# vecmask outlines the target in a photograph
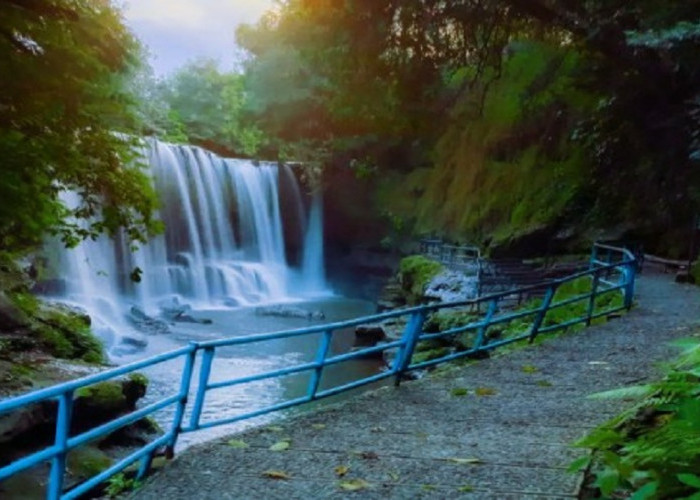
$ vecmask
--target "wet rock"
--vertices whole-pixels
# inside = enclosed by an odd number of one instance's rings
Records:
[[[357,326],[355,330],[355,346],[374,346],[379,342],[387,340],[388,337],[386,333],[384,325],[380,324],[368,324]]]
[[[128,318],[133,326],[140,331],[149,334],[159,334],[170,333],[170,327],[165,321],[151,317],[142,310],[136,306],[132,306],[130,309],[130,314]]]
[[[118,356],[132,355],[141,351],[147,347],[148,343],[147,338],[130,335],[121,339],[119,343],[110,350],[111,354]]]
[[[227,306],[228,307],[239,307],[240,305],[239,301],[232,297],[226,297],[223,301],[223,305]]]
[[[158,304],[161,310],[161,315],[169,321],[185,323],[204,324],[210,324],[213,322],[209,319],[204,319],[196,318],[189,313],[192,311],[192,305],[180,303],[178,297],[173,297],[171,300],[162,302]]]
[[[311,320],[320,320],[325,319],[325,314],[321,311],[310,311],[299,307],[282,305],[273,305],[275,306],[259,307],[255,310],[256,314],[264,316],[273,316],[289,318],[301,318]]]
[[[476,276],[468,276],[460,272],[450,270],[442,272],[433,278],[429,283],[424,293],[425,297],[430,300],[436,300],[442,302],[450,302],[468,300],[476,297],[478,283]]]

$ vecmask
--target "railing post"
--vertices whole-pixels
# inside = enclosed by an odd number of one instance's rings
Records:
[[[587,311],[586,322],[586,326],[590,326],[592,316],[594,312],[596,295],[597,295],[597,290],[599,283],[599,272],[594,270],[593,278],[591,294],[589,300]]]
[[[594,244],[592,248],[589,264],[589,269],[592,269],[596,266],[595,262],[597,259],[598,252],[598,248],[596,244]]]
[[[472,348],[473,350],[477,351],[481,348],[492,318],[496,311],[498,306],[497,299],[493,299],[489,302],[489,306],[485,317],[481,324],[477,333],[477,337]]]
[[[65,471],[67,450],[67,442],[69,437],[73,400],[73,392],[69,391],[62,394],[59,398],[58,410],[55,434],[55,446],[58,450],[52,461],[49,484],[47,486],[47,500],[59,500],[62,494]]]
[[[194,363],[197,351],[196,344],[190,343],[192,350],[187,355],[180,383],[179,398],[176,409],[171,430],[171,439],[166,448],[166,458],[173,458],[174,452],[177,440],[182,429],[182,423],[188,398],[191,382]],[[138,480],[143,477],[141,474],[145,475],[150,467],[150,463],[146,463],[145,457],[139,472]],[[148,462],[153,458],[150,454]]]
[[[624,266],[623,271],[624,278],[626,281],[626,285],[624,289],[624,305],[628,311],[630,310],[633,304],[634,293],[635,291],[636,269],[636,261],[631,263]]]
[[[332,330],[328,330],[323,333],[323,337],[316,354],[315,362],[316,366],[309,382],[307,394],[308,393],[309,400],[313,400],[317,392],[324,368],[324,364],[332,339]]]
[[[195,430],[199,428],[199,423],[206,393],[213,359],[216,350],[212,347],[205,347],[202,359],[202,364],[200,368],[199,381],[193,409],[190,421],[190,429]]]
[[[556,291],[556,285],[550,285],[547,290],[541,306],[534,321],[530,332],[529,343],[533,343],[545,318],[551,304],[551,302]]]
[[[406,327],[402,336],[402,345],[394,362],[394,366],[392,370],[395,376],[395,386],[400,386],[401,377],[408,367],[421,332],[424,320],[426,315],[424,310],[420,310],[413,313]]]

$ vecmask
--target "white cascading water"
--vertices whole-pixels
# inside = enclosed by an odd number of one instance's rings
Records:
[[[85,308],[96,324],[108,324],[115,333],[122,329],[127,311],[134,305],[152,316],[172,303],[189,304],[195,308],[248,306],[276,302],[328,293],[323,265],[323,239],[320,195],[314,196],[308,217],[303,207],[298,186],[292,186],[298,208],[292,216],[304,215],[304,220],[297,222],[305,233],[301,268],[290,267],[286,258],[279,195],[279,170],[277,164],[222,158],[197,147],[179,146],[152,141],[148,152],[151,174],[161,202],[160,218],[165,223],[165,232],[137,250],[131,252],[122,238],[101,237],[95,241],[85,241],[74,249],[62,251],[61,274],[67,285],[63,299]],[[135,285],[128,277],[135,267],[142,269],[141,282]],[[63,202],[69,206],[78,203],[77,195],[66,193]],[[285,182],[295,181],[294,176],[285,174]]]
[[[314,194],[308,219],[308,223],[304,240],[304,251],[302,265],[303,286],[307,293],[314,294],[320,294],[327,293],[327,289],[324,266],[318,266],[317,262],[324,262],[323,232],[322,195],[319,191]]]

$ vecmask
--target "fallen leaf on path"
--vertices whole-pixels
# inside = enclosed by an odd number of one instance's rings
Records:
[[[552,387],[553,384],[550,382],[546,380],[539,380],[538,382],[537,380],[537,385],[541,387]]]
[[[289,441],[280,441],[270,446],[269,450],[278,452],[279,451],[284,451],[289,449],[291,444]]]
[[[350,480],[338,482],[338,486],[342,489],[348,491],[357,491],[368,488],[372,485],[363,479],[352,479]]]
[[[427,491],[432,491],[436,489],[436,486],[429,484],[422,484],[421,487],[422,490]]]
[[[451,391],[451,395],[456,397],[465,396],[468,394],[468,389],[459,387],[461,388],[453,388]]]
[[[453,463],[462,465],[473,464],[479,464],[483,462],[479,459],[473,457],[467,458],[448,457],[446,460]]]
[[[268,470],[262,473],[263,476],[271,479],[282,480],[286,480],[291,479],[291,476],[287,473],[283,471],[277,470]]]
[[[326,428],[326,424],[316,423],[317,424],[312,424],[312,426],[311,427],[316,430],[321,430]]]
[[[458,488],[459,493],[460,492],[465,492],[463,493],[469,492],[473,492],[474,490],[474,488],[470,485],[464,485]]]
[[[539,370],[536,366],[532,365],[525,365],[523,366],[522,366],[521,370],[523,373],[532,374],[539,372]]]
[[[334,471],[335,473],[338,477],[342,477],[346,475],[349,471],[349,466],[345,465],[342,465],[335,467]]]
[[[249,447],[249,445],[245,442],[241,440],[232,439],[227,442],[227,444],[233,448],[238,449],[244,449]]]
[[[489,396],[496,395],[497,393],[496,389],[484,387],[480,387],[475,389],[475,394],[478,396]]]

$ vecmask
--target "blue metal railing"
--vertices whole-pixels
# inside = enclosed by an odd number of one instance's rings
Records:
[[[518,289],[459,302],[427,305],[393,311],[381,314],[301,329],[194,343],[174,351],[52,387],[0,401],[0,415],[43,401],[57,401],[55,440],[52,445],[0,467],[0,481],[42,463],[52,462],[46,497],[51,500],[77,498],[139,460],[138,479],[148,472],[155,452],[165,447],[167,457],[172,455],[179,435],[252,418],[268,413],[311,402],[394,376],[396,386],[407,372],[492,350],[505,345],[525,340],[532,342],[540,335],[582,324],[590,325],[592,320],[632,307],[637,263],[632,253],[622,248],[596,244],[593,249],[588,270],[562,278]],[[131,373],[144,368],[177,359],[185,360],[180,385],[176,393],[116,419],[76,435],[71,435],[71,421],[74,397],[79,389]],[[165,408],[174,408],[173,419],[164,434],[111,466],[106,470],[65,492],[66,455],[72,450]],[[262,373],[215,382],[211,380],[212,365],[220,349],[281,339],[312,336],[320,337],[313,360]],[[308,372],[309,378],[305,395],[225,418],[203,421],[202,415],[208,393],[228,387],[288,376]],[[403,318],[406,326],[400,339],[350,352],[334,355],[330,349],[334,335],[345,328]],[[396,355],[386,371],[324,389],[321,384],[325,367],[395,349]],[[441,310],[478,311],[482,303],[488,305],[484,314],[475,313],[476,320],[436,332],[425,332],[423,328],[428,316]],[[470,333],[471,346],[461,350],[449,349],[436,359],[413,360],[419,342],[452,338]],[[532,300],[519,309],[505,309],[500,304],[512,293],[540,292],[541,298]],[[568,283],[587,283],[587,291],[557,300],[557,290]],[[582,314],[558,323],[555,317],[555,310],[582,303]],[[505,325],[521,321],[510,335],[489,335],[489,330],[496,326],[502,331]],[[196,377],[198,383],[190,411],[188,397],[192,381]],[[620,297],[620,302],[600,300],[606,296]],[[196,358],[201,358],[198,370],[194,370]],[[186,408],[190,413],[185,424]]]

